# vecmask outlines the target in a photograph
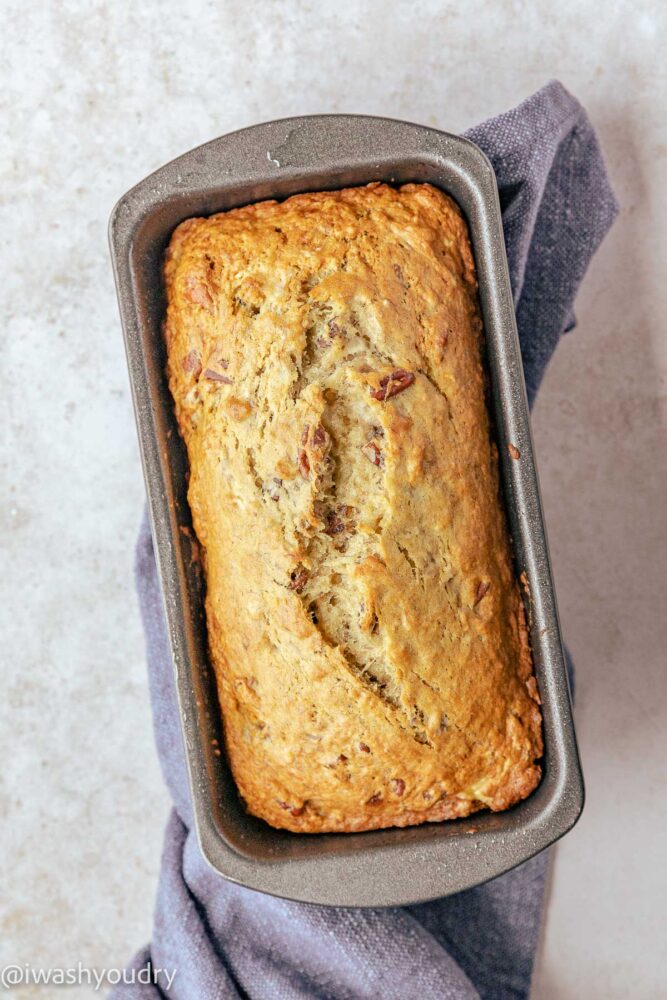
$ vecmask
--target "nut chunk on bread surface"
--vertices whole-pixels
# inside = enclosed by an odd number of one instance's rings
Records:
[[[500,498],[497,450],[491,440],[482,361],[482,332],[473,259],[464,217],[450,198],[427,184],[367,187],[294,196],[281,203],[269,201],[182,223],[173,234],[166,258],[168,378],[190,462],[189,501],[205,568],[208,644],[217,679],[228,759],[247,810],[274,826],[301,832],[354,831],[462,817],[482,808],[502,810],[528,795],[540,781],[541,718],[524,614]]]

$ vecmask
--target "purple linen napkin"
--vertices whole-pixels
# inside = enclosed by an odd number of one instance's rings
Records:
[[[114,1000],[251,998],[255,1000],[348,1000],[367,998],[390,1000],[458,1000],[520,998],[528,996],[541,919],[548,854],[544,853],[494,881],[452,897],[410,907],[379,909],[337,909],[281,900],[228,883],[211,870],[200,855],[194,832],[171,660],[149,526],[145,517],[137,546],[136,579],[145,631],[156,741],[162,769],[174,803],[166,831],[152,942],[137,955],[113,994]],[[490,158],[498,179],[505,236],[529,398],[532,403],[547,364],[562,334],[574,326],[573,301],[590,259],[615,218],[617,208],[594,131],[583,107],[555,80],[514,109],[466,133]]]

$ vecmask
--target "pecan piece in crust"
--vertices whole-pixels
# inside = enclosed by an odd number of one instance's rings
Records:
[[[300,438],[301,444],[319,452],[323,452],[330,445],[330,439],[328,433],[320,423],[313,428],[309,425],[305,425]]]
[[[309,576],[308,572],[305,568],[300,566],[295,569],[291,574],[290,583],[287,588],[298,594],[301,594],[308,580]]]
[[[399,369],[394,371],[389,375],[384,376],[380,381],[378,390],[371,390],[371,397],[382,402],[383,402],[410,387],[415,382],[415,376],[413,373]]]
[[[234,380],[229,377],[210,368],[206,368],[203,372],[203,377],[216,382],[227,384],[232,384]]]
[[[329,510],[326,515],[325,522],[326,525],[325,530],[326,535],[333,536],[339,534],[345,530],[345,523],[334,510]]]
[[[315,429],[312,436],[312,442],[315,447],[321,448],[328,443],[328,434],[320,424]]]
[[[272,501],[278,501],[280,496],[280,489],[283,484],[283,480],[277,477],[273,477],[269,483],[265,483],[263,488]]]
[[[283,809],[290,812],[292,816],[297,817],[303,814],[306,804],[304,803],[300,806],[294,806],[289,803],[283,801],[277,800],[277,804]]]
[[[345,504],[341,504],[334,508],[330,508],[324,513],[325,533],[332,537],[341,533],[351,526],[345,523],[344,517],[348,519],[355,513],[355,508]]]
[[[299,454],[297,462],[300,474],[306,480],[310,479],[311,468],[314,463],[320,463],[325,458],[331,443],[329,435],[322,425],[319,424],[313,428],[308,425],[304,426],[300,440],[303,447]]]
[[[365,457],[375,466],[381,466],[383,463],[381,450],[375,441],[371,440],[361,447],[361,450]]]
[[[201,306],[210,311],[213,304],[213,299],[208,288],[201,280],[198,276],[190,275],[186,280],[184,293],[184,297],[191,302]]]
[[[480,602],[489,591],[491,586],[490,582],[480,582],[477,588],[475,600],[474,605],[475,606]]]
[[[191,350],[183,359],[182,364],[183,370],[187,373],[192,373],[196,378],[201,372],[202,365],[200,353],[195,350]]]

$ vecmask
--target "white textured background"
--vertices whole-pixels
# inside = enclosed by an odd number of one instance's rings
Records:
[[[533,994],[539,1000],[649,1000],[665,994],[667,680],[665,669],[665,314],[665,20],[656,2],[578,0],[468,4],[418,0],[408,3],[240,2],[2,3],[0,234],[2,491],[2,679],[0,753],[0,964],[119,966],[148,938],[166,801],[152,742],[141,633],[132,585],[132,548],[142,505],[143,489],[106,241],[106,220],[117,197],[144,175],[184,150],[227,131],[270,118],[324,110],[377,113],[458,130],[511,106],[556,75],[584,102],[599,132],[623,214],[594,262],[577,306],[579,329],[563,343],[547,377],[535,412],[535,433],[564,630],[578,666],[577,722],[589,793],[585,816],[557,850],[553,887]],[[22,990],[16,996],[50,996],[51,990]],[[92,989],[74,988],[67,997],[92,997]]]

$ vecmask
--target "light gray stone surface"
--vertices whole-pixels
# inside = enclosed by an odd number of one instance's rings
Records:
[[[578,727],[588,790],[585,817],[558,849],[548,917],[534,987],[537,1000],[655,998],[665,984],[665,726],[667,714],[665,647],[665,256],[665,19],[657,3],[637,2],[438,3],[198,2],[132,4],[27,1],[2,6],[1,270],[2,532],[3,693],[0,706],[0,964],[119,966],[148,938],[166,800],[152,744],[141,635],[131,577],[132,548],[141,510],[143,489],[106,241],[106,222],[114,200],[143,175],[186,149],[224,132],[273,117],[320,111],[373,112],[457,130],[512,105],[556,75],[585,103],[599,132],[623,213],[596,260],[578,303],[579,330],[562,344],[538,400],[534,426],[564,630],[578,665]],[[34,987],[14,991],[18,998],[51,995]],[[91,986],[66,991],[75,1000],[95,995]]]

